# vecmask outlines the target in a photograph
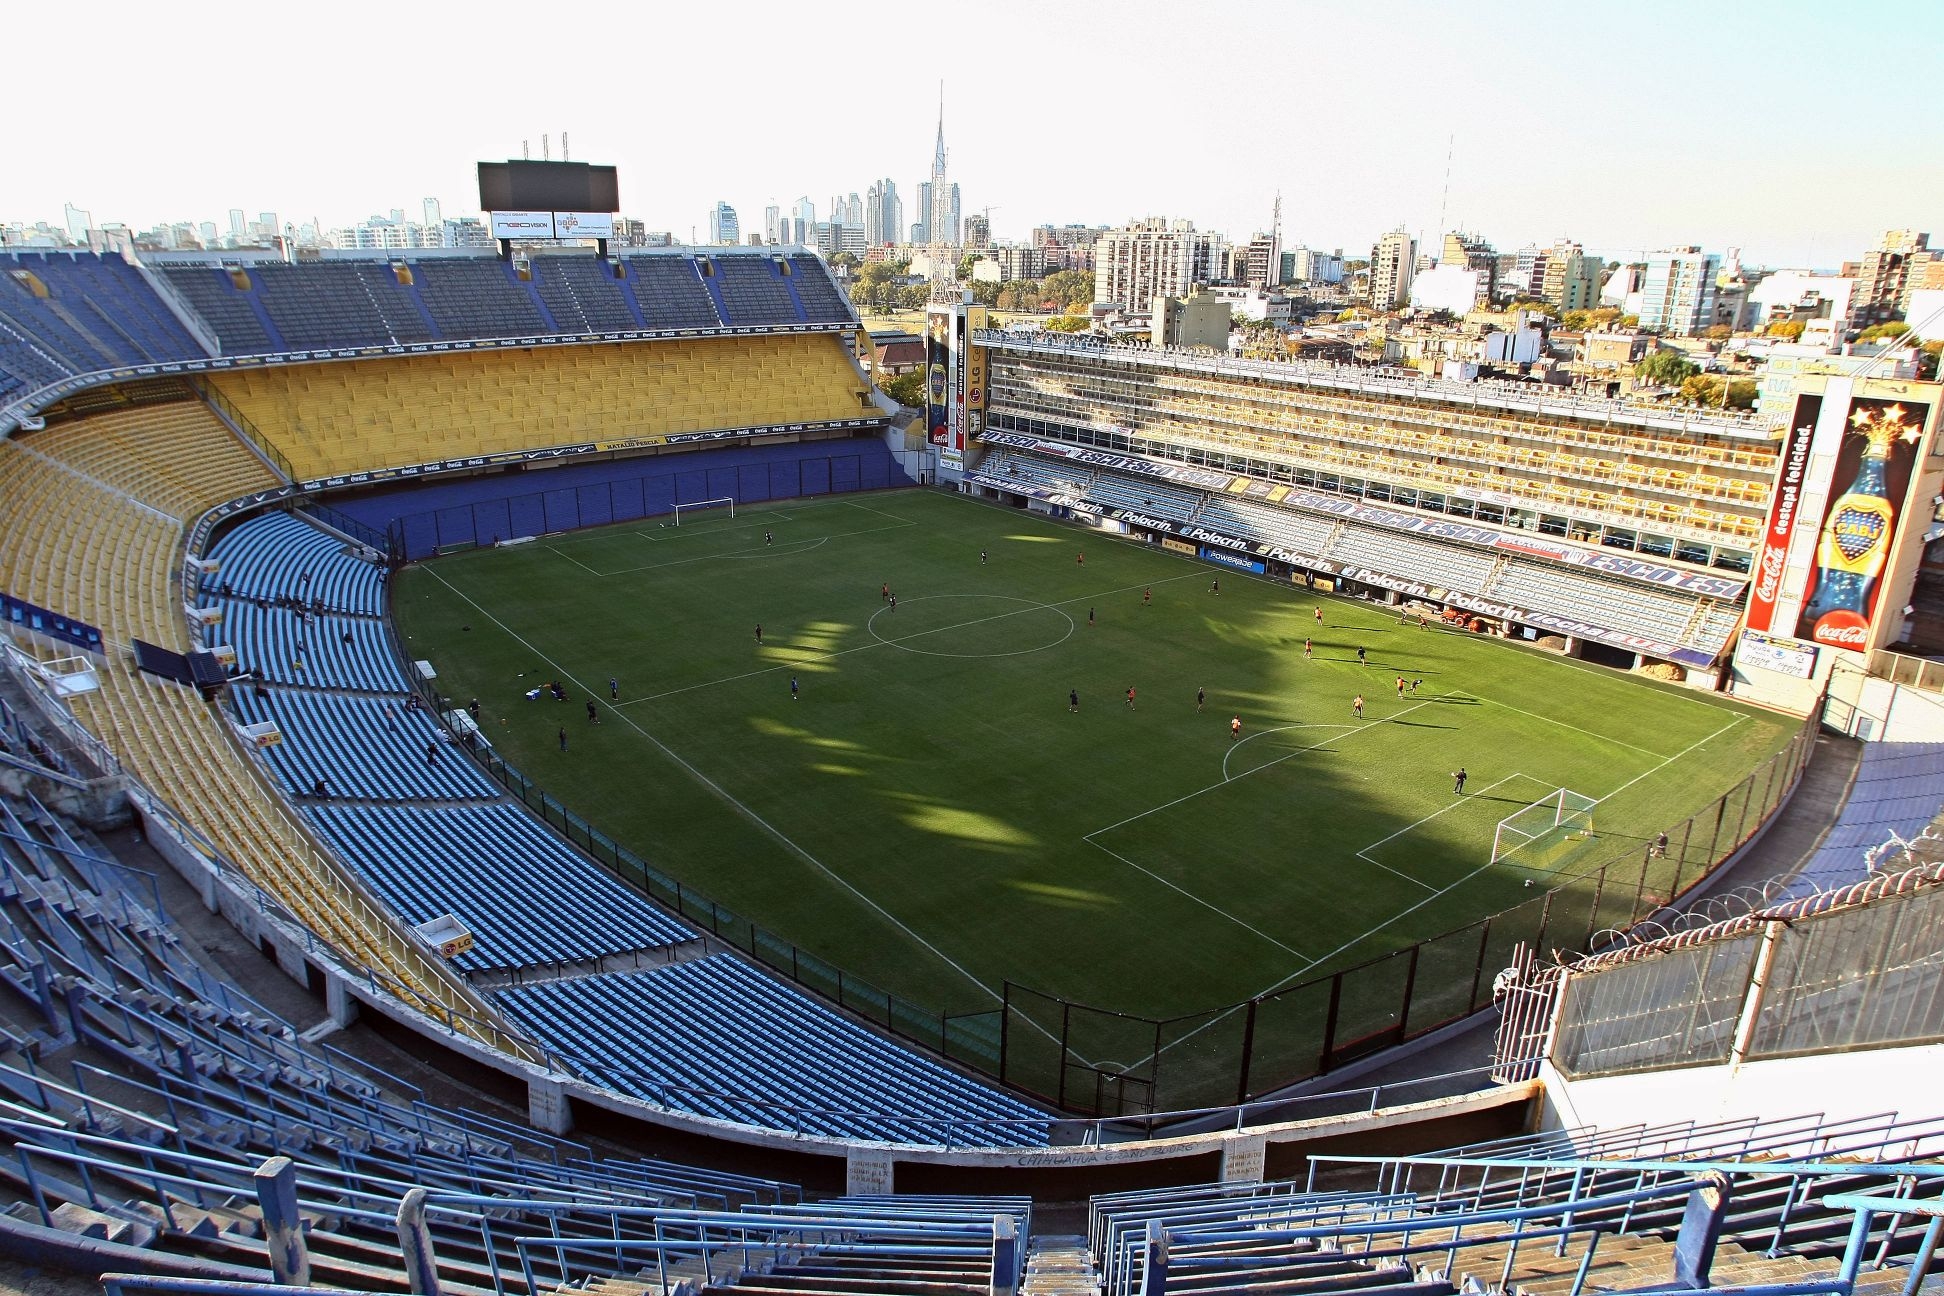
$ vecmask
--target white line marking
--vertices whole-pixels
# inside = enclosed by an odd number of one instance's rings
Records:
[[[1421,900],[1312,962],[1259,991],[1252,999],[1271,994],[1289,985],[1304,974],[1444,896],[1495,866],[1489,862]],[[1726,724],[1675,754],[1664,758],[1657,764],[1601,797],[1594,804],[1600,804],[1716,738],[1749,717],[1738,714]],[[1161,1048],[1141,1063],[1157,1059],[1161,1055],[1240,1010],[1237,1005]]]
[[[1358,850],[1354,856],[1375,864],[1369,853],[1424,824],[1464,804],[1464,794],[1453,793],[1458,798],[1440,809]],[[1514,779],[1527,777],[1516,771],[1470,795],[1481,796]]]
[[[1220,788],[1233,781],[1238,781],[1300,755],[1317,750],[1333,739],[1326,739],[1308,747],[1295,749],[1261,765],[1253,767],[1234,777],[1206,786],[1083,835],[1082,840],[1090,840],[1093,836],[1112,831]],[[1341,736],[1346,739],[1386,723],[1390,723],[1447,695],[1439,695],[1411,706],[1391,716],[1365,722],[1359,726],[1343,726],[1351,729],[1350,733]]]
[[[1035,610],[1057,609],[1065,605],[1086,602],[1145,587],[1139,584],[1078,597],[1053,604],[1039,604],[1000,614],[918,631],[895,640],[880,639],[825,653],[814,653],[794,661],[663,691],[618,704],[623,707],[751,678],[812,663],[823,662],[879,647],[896,646],[905,641],[1025,614]],[[1151,585],[1192,578],[1194,573],[1146,583]]]
[[[743,549],[700,555],[694,557],[647,564],[624,569],[595,572],[600,576],[617,576],[727,558],[738,558],[763,555],[766,551],[774,552],[774,546],[756,545]],[[831,533],[821,539],[843,538],[917,526],[916,522],[904,521],[893,525],[861,529],[856,531]],[[719,535],[725,532],[712,532],[711,535]]]
[[[1240,748],[1257,739],[1275,733],[1298,729],[1322,728],[1343,729],[1354,729],[1355,724],[1294,723],[1259,730],[1231,744],[1224,755],[1222,763],[1223,781],[1228,783],[1231,779],[1228,768],[1230,759]]]
[[[598,577],[606,574],[588,566],[556,546],[542,546],[549,551],[573,563],[589,573]]]
[[[676,753],[626,714],[620,714],[626,723],[704,788],[762,830],[796,856],[830,879],[995,1000],[1004,1001],[1002,996],[851,883],[837,874],[765,819]],[[495,615],[447,581],[442,574],[428,566],[426,570],[517,642],[584,693],[592,692],[568,671],[508,626]]]
[[[1299,959],[1308,959],[1306,955],[1231,913],[1111,849],[1089,838],[1082,839],[1122,863],[1235,924]]]
[[[1661,758],[1664,753],[1640,747],[1576,725],[1544,715],[1525,710],[1483,695],[1465,695],[1474,697],[1479,701],[1547,723],[1571,730],[1598,741],[1625,748],[1650,757]]]

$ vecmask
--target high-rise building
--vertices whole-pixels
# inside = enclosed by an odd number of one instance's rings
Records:
[[[1856,321],[1863,325],[1884,322],[1893,314],[1905,312],[1914,271],[1920,275],[1923,266],[1939,254],[1928,248],[1928,234],[1911,230],[1889,230],[1884,234],[1877,248],[1865,253],[1858,267],[1855,301]]]
[[[70,202],[64,205],[64,222],[69,239],[76,243],[84,244],[88,242],[88,232],[92,227],[92,217],[91,212],[77,207]]]
[[[928,180],[918,183],[917,190],[916,220],[912,223],[909,241],[914,244],[921,245],[931,242],[931,224],[933,184]]]
[[[1369,294],[1372,305],[1378,309],[1388,310],[1400,307],[1409,300],[1410,286],[1415,273],[1416,240],[1401,228],[1382,236],[1373,247],[1369,271]]]
[[[1596,257],[1586,254],[1580,244],[1561,239],[1546,255],[1540,289],[1541,298],[1561,312],[1588,310],[1597,307],[1604,264]]]
[[[737,211],[725,201],[718,201],[709,214],[709,243],[719,245],[737,245],[742,241]]]
[[[805,246],[814,246],[816,237],[815,228],[817,222],[815,203],[806,195],[801,197],[793,204],[792,213],[793,227],[790,238],[786,241]]]
[[[232,208],[228,211],[229,235],[234,240],[240,240],[244,237],[246,232],[245,217],[243,209]]]
[[[1439,261],[1440,265],[1477,271],[1481,274],[1484,290],[1483,300],[1489,301],[1497,290],[1497,254],[1489,242],[1476,233],[1453,231],[1445,235]]]
[[[1281,280],[1281,250],[1279,229],[1266,233],[1257,233],[1237,251],[1237,277],[1245,286],[1263,288],[1272,286]]]
[[[1227,246],[1217,233],[1196,230],[1190,221],[1152,217],[1101,233],[1094,246],[1095,302],[1117,304],[1130,311],[1145,311],[1155,297],[1187,297],[1196,284],[1205,284],[1219,277],[1227,257]]]
[[[777,203],[770,203],[765,207],[764,218],[764,241],[772,246],[783,242],[781,208]]]
[[[904,237],[902,205],[892,180],[885,178],[872,183],[868,188],[861,220],[868,246],[874,247],[899,241]]]
[[[991,241],[989,219],[984,213],[973,213],[965,216],[963,224],[965,247],[982,250],[990,246]]]
[[[1712,325],[1719,258],[1693,246],[1648,254],[1641,291],[1640,327],[1672,336],[1693,335]]]
[[[439,199],[435,197],[427,197],[422,200],[422,212],[423,224],[429,227],[439,227],[443,225],[442,207]],[[274,225],[274,217],[270,222]]]
[[[206,247],[214,247],[218,238],[218,228],[214,221],[203,221],[198,227],[199,241]]]

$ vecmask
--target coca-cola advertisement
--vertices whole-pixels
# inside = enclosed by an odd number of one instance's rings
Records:
[[[1788,547],[1797,522],[1812,436],[1824,400],[1820,393],[1798,396],[1790,428],[1782,445],[1781,470],[1750,589],[1746,626],[1757,631],[1770,630],[1786,564]]]
[[[1846,435],[1831,478],[1832,497],[1821,523],[1809,592],[1795,627],[1795,637],[1857,652],[1868,650],[1876,611],[1882,596],[1883,578],[1910,483],[1916,451],[1929,411],[1925,403],[1879,398],[1855,398],[1848,409]]]

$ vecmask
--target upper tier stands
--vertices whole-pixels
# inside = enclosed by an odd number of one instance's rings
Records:
[[[501,990],[496,997],[506,1014],[576,1058],[589,1077],[629,1094],[668,1106],[734,1121],[817,1134],[927,1143],[1032,1145],[1047,1141],[1045,1114],[891,1043],[805,995],[728,955],[714,955],[650,971],[553,982]]]
[[[613,260],[583,255],[536,256],[516,264],[488,256],[337,260],[292,264],[264,260],[234,267],[195,263],[163,263],[158,272],[218,338],[222,353],[234,355],[274,351],[623,331],[855,323],[855,314],[820,258],[802,253],[778,259],[767,254],[723,251],[708,254],[706,277],[697,258],[682,254],[637,255]],[[140,311],[167,310],[151,292]]]
[[[873,417],[869,390],[839,338],[828,335],[763,335],[517,351],[469,352],[311,366],[265,368],[213,376],[213,383],[290,462],[299,479],[540,447],[632,440],[706,431]]]
[[[150,362],[204,357],[208,354],[142,278],[140,271],[120,258],[89,253],[0,253],[0,404],[23,392],[80,373]]]
[[[268,467],[215,417],[197,406],[162,406],[81,419],[0,443],[0,589],[101,627],[112,650],[97,664],[100,689],[69,700],[76,718],[107,746],[122,768],[195,825],[195,832],[320,938],[349,958],[395,979],[402,993],[479,1017],[484,1008],[374,910],[276,801],[227,737],[220,715],[188,689],[136,672],[126,646],[136,636],[178,652],[189,649],[178,578],[184,520],[205,507],[277,484]],[[69,457],[88,461],[90,432],[96,425],[140,437],[143,420],[152,419],[176,438],[171,473],[152,472],[140,458],[119,462],[113,485],[81,470]],[[467,1026],[483,1038],[502,1043],[496,1028]]]

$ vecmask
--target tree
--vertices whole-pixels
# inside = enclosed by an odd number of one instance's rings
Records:
[[[891,378],[882,385],[887,394],[904,406],[915,407],[922,405],[924,398],[924,373],[921,365]]]
[[[1687,379],[1699,373],[1698,367],[1688,360],[1677,351],[1669,350],[1657,350],[1636,364],[1634,371],[1635,377],[1644,383],[1666,387],[1679,388]]]
[[[972,267],[979,258],[978,254],[974,252],[968,252],[961,256],[956,268],[956,281],[961,282],[966,282],[970,280],[972,275]]]
[[[1092,271],[1077,271],[1065,270],[1046,276],[1040,283],[1042,299],[1067,310],[1092,306],[1095,293],[1095,277]]]
[[[1051,331],[1074,333],[1086,331],[1090,323],[1089,317],[1082,315],[1064,315],[1045,321],[1044,327]]]
[[[1701,336],[1711,340],[1725,340],[1733,336],[1733,328],[1729,325],[1724,323],[1710,326],[1703,331]]]
[[[1903,337],[1911,332],[1909,325],[1901,320],[1877,324],[1864,329],[1858,334],[1857,341],[1863,343],[1882,341],[1890,342]]]
[[[1756,384],[1752,380],[1728,378],[1724,375],[1696,374],[1681,382],[1680,391],[1682,399],[1701,406],[1717,408],[1722,407],[1725,395],[1727,407],[1731,409],[1748,409],[1753,407],[1757,394]]]
[[[856,270],[862,263],[856,255],[847,251],[841,251],[829,258],[828,263],[833,269]]]
[[[1003,286],[996,282],[975,280],[969,286],[975,301],[989,307],[996,306]]]
[[[1792,342],[1798,340],[1806,329],[1806,322],[1799,320],[1779,320],[1771,323],[1766,327],[1766,332],[1769,336]]]

